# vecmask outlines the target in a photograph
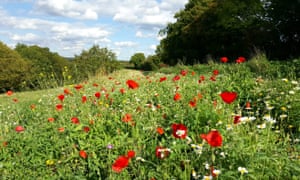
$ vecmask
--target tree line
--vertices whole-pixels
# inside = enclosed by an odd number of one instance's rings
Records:
[[[56,53],[51,52],[48,47],[40,47],[36,45],[29,46],[24,44],[17,44],[14,49],[9,48],[8,46],[0,41],[0,92],[4,92],[8,90],[13,90],[17,91],[22,90],[30,90],[50,88],[76,83],[87,79],[91,76],[98,74],[105,74],[110,73],[120,68],[120,65],[114,53],[106,48],[101,48],[97,45],[92,46],[89,50],[83,50],[80,55],[76,55],[72,60],[63,57]]]
[[[189,0],[183,9],[175,14],[176,22],[168,24],[165,28],[160,31],[160,34],[164,36],[156,50],[156,53],[160,58],[162,62],[173,65],[181,61],[186,64],[202,63],[206,63],[209,57],[215,58],[225,56],[233,59],[239,56],[251,57],[258,51],[265,53],[269,59],[287,60],[299,57],[300,53],[300,25],[300,1],[295,0],[284,1],[280,0]]]

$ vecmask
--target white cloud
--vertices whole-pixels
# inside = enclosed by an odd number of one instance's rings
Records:
[[[138,44],[136,42],[128,41],[122,41],[120,42],[115,42],[114,44],[119,47],[130,47],[135,46]]]
[[[41,40],[41,38],[40,37],[36,35],[31,33],[28,33],[24,35],[18,35],[16,34],[11,37],[11,39],[12,39],[19,42],[25,42],[30,43],[35,42],[39,40]]]

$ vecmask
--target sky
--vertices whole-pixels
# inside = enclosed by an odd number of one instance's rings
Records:
[[[158,34],[160,30],[166,27],[168,23],[175,22],[174,15],[181,9],[183,9],[188,0],[0,0],[0,40],[13,49],[17,43],[22,43],[28,45],[37,45],[41,47],[48,47],[51,52],[56,52],[60,55],[66,57],[73,57],[80,54],[83,50],[88,50],[94,45],[98,45],[102,48],[107,48],[115,53],[119,60],[129,60],[134,53],[142,52],[147,56],[153,54],[162,37]]]

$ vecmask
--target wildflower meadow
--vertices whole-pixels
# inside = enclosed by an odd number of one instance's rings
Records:
[[[0,179],[132,179],[151,180],[174,179],[186,180],[191,179],[288,179],[296,180],[300,178],[300,135],[300,82],[292,73],[282,77],[251,71],[251,63],[242,58],[236,64],[228,64],[225,57],[220,62],[204,65],[166,67],[154,72],[146,72],[122,69],[106,76],[93,77],[86,81],[63,87],[29,92],[18,92],[8,91],[0,96]]]

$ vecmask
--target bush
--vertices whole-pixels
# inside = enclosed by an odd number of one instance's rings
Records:
[[[22,88],[22,84],[26,79],[28,75],[29,65],[29,63],[24,60],[18,53],[11,49],[1,42],[0,43],[0,64],[1,68],[0,75],[0,81],[1,87],[0,92],[3,92],[10,89],[19,90]]]

